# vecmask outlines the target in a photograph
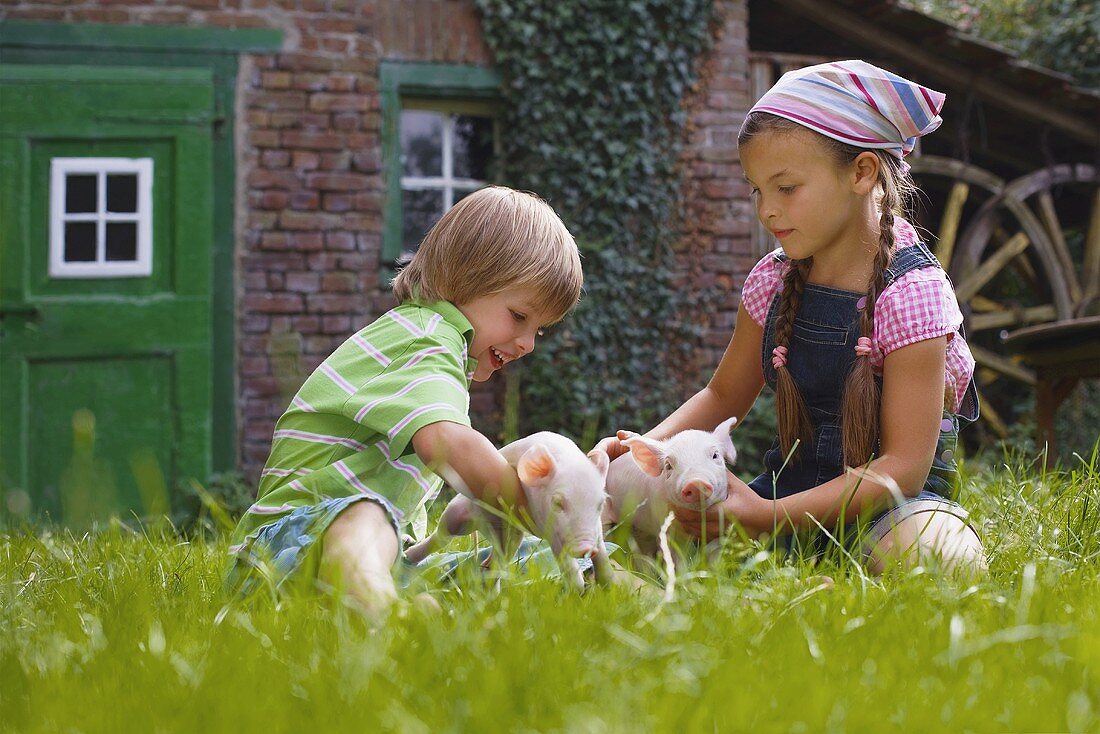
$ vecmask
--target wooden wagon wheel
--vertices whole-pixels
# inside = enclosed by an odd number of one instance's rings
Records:
[[[1007,331],[1033,324],[1068,320],[1086,315],[1095,305],[1100,292],[1100,210],[1097,168],[1085,164],[1051,166],[1006,183],[988,171],[951,159],[926,156],[913,161],[914,176],[933,206],[943,212],[937,232],[936,255],[951,275],[967,321],[968,341],[979,365],[979,390],[1003,376],[1033,386],[1036,381],[1034,373],[1006,354],[1001,338]],[[982,411],[991,429],[1004,437],[1006,425],[987,400]]]

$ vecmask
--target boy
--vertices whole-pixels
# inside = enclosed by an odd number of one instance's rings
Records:
[[[469,426],[469,381],[484,381],[507,363],[530,353],[542,326],[560,321],[578,302],[583,278],[576,243],[554,211],[536,196],[502,187],[488,187],[463,198],[429,231],[412,260],[392,284],[400,305],[348,339],[309,376],[276,426],[271,453],[261,477],[257,501],[240,520],[229,549],[235,560],[229,583],[246,589],[255,583],[255,573],[267,573],[276,589],[290,579],[343,588],[370,616],[383,612],[397,596],[391,569],[400,554],[403,531],[411,525],[416,537],[424,535],[427,505],[436,497],[443,478],[472,497],[509,511],[524,500],[516,475],[487,438]]]

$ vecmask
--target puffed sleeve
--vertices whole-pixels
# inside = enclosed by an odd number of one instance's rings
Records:
[[[786,263],[776,257],[782,251],[778,249],[764,256],[753,268],[747,276],[742,289],[741,302],[749,316],[760,326],[764,325],[770,304],[776,293],[781,289],[783,275]]]
[[[876,304],[874,331],[874,340],[877,350],[884,356],[895,350],[916,342],[947,335],[951,339],[961,326],[963,319],[952,287],[945,273],[940,268],[926,268],[905,274],[883,292]]]

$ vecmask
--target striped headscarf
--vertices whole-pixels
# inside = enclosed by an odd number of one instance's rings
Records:
[[[861,148],[884,149],[900,159],[912,152],[917,138],[935,131],[943,122],[939,114],[946,96],[861,60],[848,60],[821,64],[787,72],[750,110],[770,113],[793,121],[829,137]]]

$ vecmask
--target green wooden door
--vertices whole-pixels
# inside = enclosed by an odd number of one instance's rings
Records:
[[[0,514],[52,519],[78,526],[115,514],[126,517],[164,512],[169,492],[192,476],[204,480],[210,471],[211,400],[212,78],[207,70],[10,65],[0,67],[0,493],[4,500]]]

